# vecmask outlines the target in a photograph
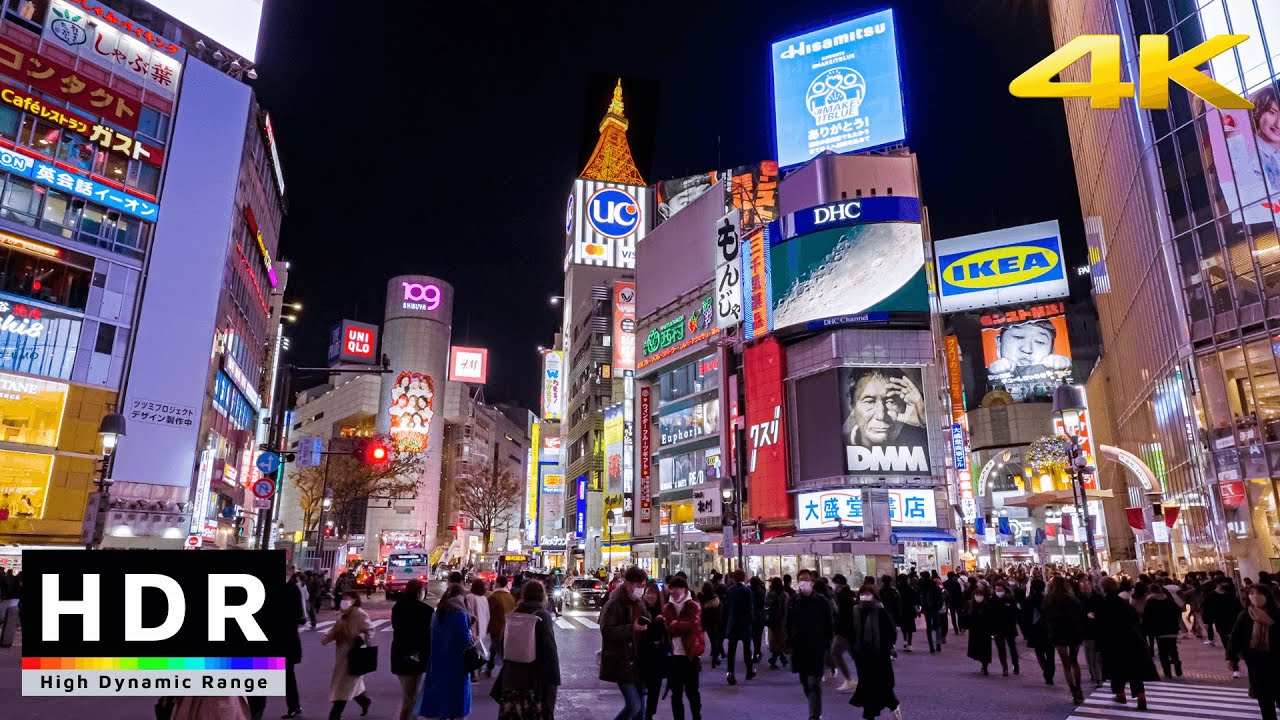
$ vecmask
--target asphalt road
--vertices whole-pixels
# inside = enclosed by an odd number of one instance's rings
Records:
[[[1256,704],[1247,697],[1244,680],[1231,681],[1219,648],[1207,648],[1194,639],[1181,641],[1186,673],[1182,679],[1153,686],[1150,691],[1151,711],[1138,715],[1132,703],[1123,708],[1114,704],[1106,688],[1094,693],[1083,707],[1072,706],[1060,679],[1056,686],[1045,686],[1032,654],[1023,648],[1021,676],[1001,677],[997,663],[991,676],[980,676],[977,665],[963,656],[965,637],[951,635],[942,655],[931,655],[927,652],[901,653],[895,664],[898,695],[906,718],[945,718],[949,720],[976,720],[992,716],[1053,720],[1150,717],[1154,719],[1241,720],[1259,717]],[[621,707],[618,690],[598,680],[595,653],[600,643],[595,611],[569,611],[557,621],[556,630],[563,680],[557,710],[559,720],[611,720]],[[728,718],[735,720],[775,720],[786,717],[804,718],[805,700],[795,675],[784,669],[772,670],[765,665],[756,679],[747,683],[740,669],[736,688],[726,685],[722,667],[713,671],[705,659],[702,680],[705,719]],[[20,695],[20,644],[0,651],[0,696],[6,699],[0,717],[16,720],[75,717],[102,720],[150,718],[152,701],[145,698],[25,698]],[[323,610],[318,631],[303,630],[304,659],[298,670],[305,719],[326,719],[328,682],[333,662],[333,648],[320,646],[322,631],[337,615]],[[395,720],[399,690],[396,678],[388,672],[384,652],[379,671],[365,677],[373,702],[368,720]],[[847,705],[848,695],[836,693],[836,681],[824,684],[825,718],[859,718],[861,710]],[[488,696],[490,681],[481,680],[473,689],[475,720],[495,720],[496,705]],[[389,645],[389,604],[377,598],[366,606],[382,635],[380,647]],[[283,698],[270,698],[265,718],[276,718],[285,711]],[[669,699],[659,706],[658,718],[671,718]],[[344,717],[360,717],[353,704]],[[1086,678],[1086,694],[1092,689]]]

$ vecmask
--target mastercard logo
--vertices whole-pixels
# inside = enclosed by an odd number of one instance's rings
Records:
[[[603,257],[606,253],[606,249],[604,245],[590,244],[585,245],[585,251],[586,255],[590,256]]]

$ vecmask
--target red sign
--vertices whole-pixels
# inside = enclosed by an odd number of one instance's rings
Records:
[[[640,388],[640,412],[639,416],[640,438],[640,468],[639,499],[641,511],[640,517],[641,521],[649,520],[652,494],[650,485],[651,465],[651,390],[649,386]]]
[[[45,93],[63,100],[92,114],[101,116],[132,131],[137,131],[142,102],[137,99],[141,94],[141,88],[129,86],[129,98],[122,94],[123,88],[112,88],[51,60],[42,57],[36,53],[19,47],[8,40],[0,39],[0,72],[24,84],[30,84]]]
[[[448,381],[476,384],[485,384],[487,377],[487,358],[488,350],[483,348],[472,348],[453,346],[450,351],[449,374]]]
[[[749,300],[752,323],[756,337],[768,333],[768,314],[770,310],[768,268],[765,261],[766,240],[763,226],[748,233],[744,240],[748,249],[748,270],[750,277],[751,296]]]
[[[1063,413],[1061,417],[1054,417],[1055,433],[1057,437],[1068,436],[1076,438],[1087,461],[1088,465],[1096,468],[1095,456],[1092,444],[1088,410],[1087,408],[1071,412]],[[1085,474],[1083,484],[1085,488],[1093,490],[1097,489],[1097,475],[1096,471]]]
[[[110,8],[106,8],[90,3],[86,0],[68,0],[66,1],[80,6],[88,12],[93,13],[100,19],[117,27],[120,31],[127,33],[152,46],[170,54],[175,54],[180,49],[178,45],[154,33],[141,24],[115,14]]]
[[[787,467],[784,378],[785,374],[785,354],[780,344],[771,337],[744,350],[744,364],[746,416],[746,444],[749,499],[752,517],[762,520],[783,520],[791,517],[793,503],[787,493]]]
[[[1238,480],[1220,483],[1219,488],[1223,504],[1227,509],[1237,509],[1243,505],[1246,499],[1245,489],[1243,481]]]
[[[1063,303],[1049,303],[1028,308],[1016,309],[984,315],[981,318],[981,322],[984,327],[998,327],[1003,325],[1048,318],[1065,314],[1065,308]]]
[[[636,361],[636,338],[635,334],[636,316],[636,288],[634,282],[615,282],[614,287],[613,310],[613,364],[616,371],[634,370]]]
[[[80,141],[73,144],[72,155],[66,160],[78,169],[88,171],[96,164],[95,153],[100,154],[110,151],[128,158],[139,159],[158,168],[163,165],[164,149],[153,146],[144,146],[142,141],[63,108],[49,106],[31,93],[0,81],[0,104],[7,105],[84,136]]]
[[[343,352],[348,355],[361,359],[372,361],[375,349],[375,333],[367,328],[351,325],[344,325]]]

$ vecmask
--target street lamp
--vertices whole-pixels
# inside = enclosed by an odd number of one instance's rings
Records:
[[[725,510],[724,514],[726,522],[732,524],[734,541],[736,550],[737,568],[743,568],[743,551],[741,518],[742,506],[741,494],[738,490],[736,475],[727,475],[721,478],[721,494]]]
[[[1087,469],[1087,460],[1082,453],[1078,437],[1069,433],[1064,439],[1067,444],[1068,472],[1072,482],[1072,489],[1084,528],[1088,550],[1088,561],[1092,569],[1099,568],[1099,562],[1088,505],[1087,492],[1085,486],[1084,475]],[[1055,391],[1053,397],[1053,416],[1056,422],[1061,422],[1065,432],[1068,427],[1064,416],[1078,414],[1086,409],[1087,405],[1082,391],[1064,381]]]
[[[126,435],[126,419],[118,412],[110,412],[101,419],[98,432],[102,443],[102,456],[99,467],[99,475],[94,481],[97,488],[96,493],[92,494],[86,509],[86,523],[92,524],[85,528],[92,532],[82,533],[82,541],[87,540],[86,546],[90,549],[100,545],[104,535],[106,518],[110,507],[110,489],[113,461],[119,438]]]
[[[551,295],[549,298],[549,305],[552,307],[558,307],[563,300],[563,296],[555,295]]]

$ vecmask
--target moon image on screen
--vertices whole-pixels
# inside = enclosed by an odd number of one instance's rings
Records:
[[[777,297],[774,312],[776,326],[780,328],[819,319],[870,311],[909,282],[924,264],[922,236],[920,226],[912,223],[881,223],[862,225],[841,229],[829,251],[819,261],[787,268],[792,274],[789,286]],[[774,248],[775,274],[781,269],[776,264],[780,251],[792,243],[829,243],[834,230],[795,238]],[[813,256],[822,250],[818,247],[800,249],[803,255]]]

